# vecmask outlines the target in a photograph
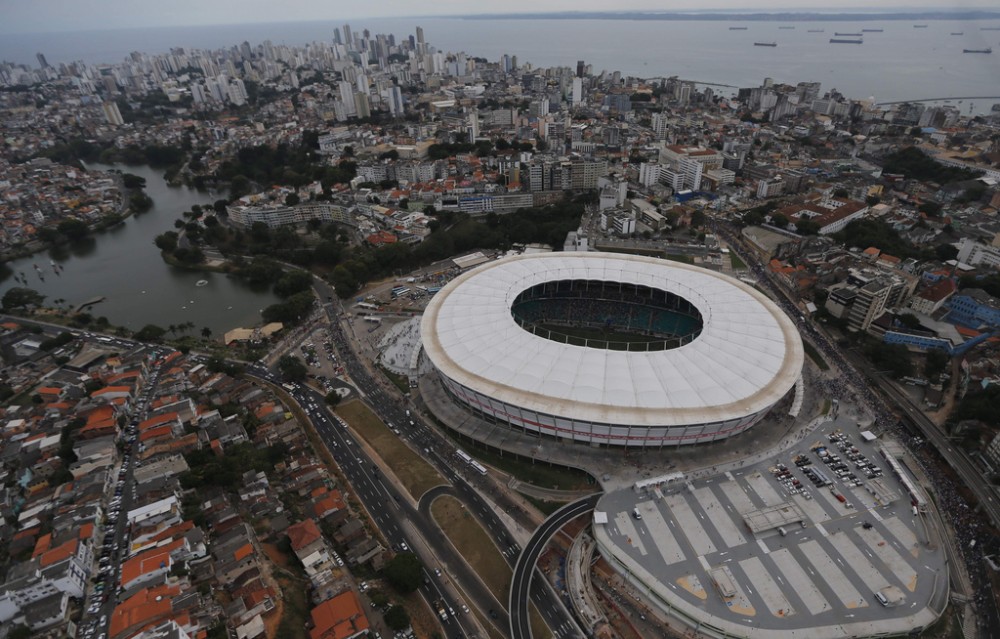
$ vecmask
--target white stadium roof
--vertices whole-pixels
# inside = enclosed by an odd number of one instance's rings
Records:
[[[771,407],[794,385],[801,373],[804,352],[795,324],[774,304],[750,286],[708,270],[647,257],[604,253],[554,253],[510,257],[484,265],[454,279],[431,300],[420,324],[425,351],[441,373],[464,386],[506,403],[553,415],[594,422],[640,426],[676,426],[734,419]],[[561,344],[530,333],[515,323],[510,308],[519,293],[541,282],[569,279],[623,282],[669,291],[690,301],[700,311],[704,324],[701,335],[680,348],[654,352],[624,352]]]

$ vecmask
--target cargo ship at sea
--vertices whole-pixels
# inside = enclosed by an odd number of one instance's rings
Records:
[[[774,42],[756,42],[755,41],[754,46],[767,47],[776,47],[778,43]]]
[[[822,29],[811,29],[806,32],[810,33],[822,33],[826,30]]]
[[[878,28],[880,29],[862,29],[862,32],[867,33],[879,33],[884,32],[884,29]]]
[[[731,26],[730,28],[729,26],[729,30],[747,30],[748,28],[749,27],[741,26]]]
[[[985,49],[963,49],[963,53],[970,53],[991,54],[992,52],[992,48],[987,48]]]
[[[964,32],[951,32],[950,35],[953,36],[960,36],[964,35]]]
[[[831,43],[861,44],[863,44],[863,39],[859,38],[832,38],[828,41]]]
[[[841,37],[862,37],[862,33],[847,33],[835,32],[834,36]]]

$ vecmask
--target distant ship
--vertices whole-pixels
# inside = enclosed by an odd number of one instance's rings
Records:
[[[793,30],[796,28],[793,26],[780,26],[777,28],[781,29],[786,30]]]
[[[859,44],[863,44],[863,39],[857,38],[832,38],[828,41],[831,43],[840,43]]]
[[[992,48],[987,48],[985,49],[963,49],[963,53],[973,53],[992,54]]]
[[[754,46],[767,47],[776,47],[778,43],[774,42],[756,42],[755,41]]]
[[[964,32],[951,32],[950,35],[953,36],[960,36],[964,35]]]
[[[884,29],[878,28],[880,29],[862,29],[862,32],[873,32],[877,33],[884,32]]]
[[[728,30],[747,30],[748,28],[749,27],[741,26],[732,26],[728,28],[730,29]]]
[[[862,37],[862,33],[847,33],[835,32],[835,36],[858,37]]]
[[[826,30],[822,29],[811,29],[806,32],[810,33],[822,33]]]
[[[921,25],[913,25],[913,28],[920,29],[927,28],[927,25],[925,24]]]

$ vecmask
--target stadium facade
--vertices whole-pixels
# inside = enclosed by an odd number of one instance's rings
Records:
[[[803,347],[796,326],[775,304],[747,284],[705,269],[647,257],[600,253],[554,253],[512,257],[488,263],[457,277],[433,297],[420,323],[424,350],[453,400],[482,418],[530,433],[606,446],[655,446],[692,444],[728,438],[750,428],[791,391],[802,373]]]

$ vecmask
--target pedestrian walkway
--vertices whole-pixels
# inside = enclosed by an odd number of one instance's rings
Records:
[[[420,378],[419,395],[425,406],[438,420],[449,428],[487,446],[508,451],[529,459],[549,462],[586,471],[596,478],[606,491],[628,486],[641,479],[677,471],[689,473],[693,477],[707,476],[765,459],[799,443],[820,424],[829,420],[825,415],[819,415],[819,403],[813,392],[804,404],[802,413],[816,415],[808,419],[789,417],[786,410],[775,409],[760,423],[742,434],[721,441],[693,446],[665,447],[646,449],[604,448],[534,435],[516,430],[504,424],[491,423],[474,415],[456,404],[444,388],[436,372],[432,372]]]

